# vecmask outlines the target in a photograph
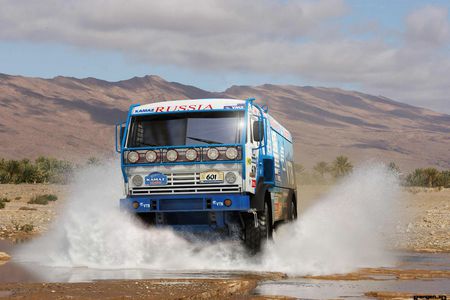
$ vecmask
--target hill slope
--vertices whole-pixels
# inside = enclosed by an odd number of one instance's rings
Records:
[[[52,79],[30,78],[0,74],[0,136],[1,140],[0,157],[15,158],[34,158],[39,155],[49,155],[65,159],[78,160],[93,156],[113,155],[113,124],[125,118],[128,107],[133,103],[144,103],[175,99],[221,97],[241,98],[256,97],[258,102],[269,105],[271,113],[290,129],[296,141],[296,160],[309,167],[319,160],[330,160],[340,154],[349,155],[352,160],[359,161],[376,158],[386,161],[396,161],[404,168],[410,169],[417,166],[433,165],[444,168],[450,168],[450,116],[396,102],[383,97],[377,97],[357,92],[325,88],[273,85],[251,86],[234,86],[221,93],[215,93],[189,86],[167,81],[157,76],[135,77],[125,81],[109,82],[93,78],[79,79],[67,77],[56,77]]]

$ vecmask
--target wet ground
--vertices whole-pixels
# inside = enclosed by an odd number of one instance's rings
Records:
[[[56,298],[66,295],[77,298],[103,297],[110,298],[123,297],[127,295],[137,298],[149,296],[154,299],[173,298],[186,295],[190,298],[221,297],[241,296],[251,298],[281,296],[305,299],[338,299],[342,298],[357,299],[408,299],[415,295],[450,295],[450,253],[429,253],[397,252],[399,264],[392,268],[363,269],[348,274],[302,277],[292,275],[286,276],[279,273],[269,273],[186,270],[174,272],[142,269],[118,269],[110,270],[81,267],[73,268],[55,268],[32,263],[21,263],[13,259],[0,266],[0,297],[22,297],[38,299],[42,297]],[[14,245],[0,240],[0,250],[12,254]]]
[[[283,280],[261,282],[253,292],[254,294],[269,295],[281,295],[309,299],[332,299],[341,298],[358,299],[365,298],[369,299],[376,298],[391,298],[402,296],[408,298],[414,295],[450,295],[450,253],[398,253],[400,263],[395,268],[364,269],[348,274],[308,277],[289,277]]]

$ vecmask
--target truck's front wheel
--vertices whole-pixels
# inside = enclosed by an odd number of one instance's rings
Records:
[[[270,209],[269,204],[265,201],[264,207],[264,211],[258,213],[258,225],[256,228],[253,215],[246,218],[245,227],[245,245],[249,251],[250,255],[254,255],[260,252],[265,241],[266,241],[272,237],[272,225]]]

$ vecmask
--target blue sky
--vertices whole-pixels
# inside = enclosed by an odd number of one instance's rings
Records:
[[[111,1],[111,8],[96,11],[96,2],[75,1],[68,5],[55,5],[48,1],[41,1],[40,9],[14,1],[3,1],[0,16],[0,73],[49,78],[60,75],[82,78],[91,77],[114,81],[152,74],[161,76],[167,80],[190,84],[207,90],[220,91],[232,85],[254,85],[266,83],[331,86],[379,94],[404,102],[441,111],[450,112],[450,104],[447,96],[450,92],[449,82],[441,79],[450,65],[449,1],[368,0],[280,1],[250,1],[246,4],[216,0],[174,12],[173,8],[182,5],[189,5],[189,1],[172,0],[166,7],[150,1],[136,1],[136,9],[121,7],[121,1]],[[252,19],[252,15],[256,21],[243,22],[242,18]],[[232,15],[241,14],[239,18],[234,20]],[[256,12],[250,5],[260,8]]]

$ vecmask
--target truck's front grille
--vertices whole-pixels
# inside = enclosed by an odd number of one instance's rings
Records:
[[[232,185],[223,183],[211,184],[200,183],[200,173],[173,173],[171,174],[166,174],[168,178],[167,185],[157,186],[135,187],[131,189],[131,195],[147,195],[170,194],[184,194],[207,193],[226,193],[241,192],[241,187],[237,184],[232,184]]]

